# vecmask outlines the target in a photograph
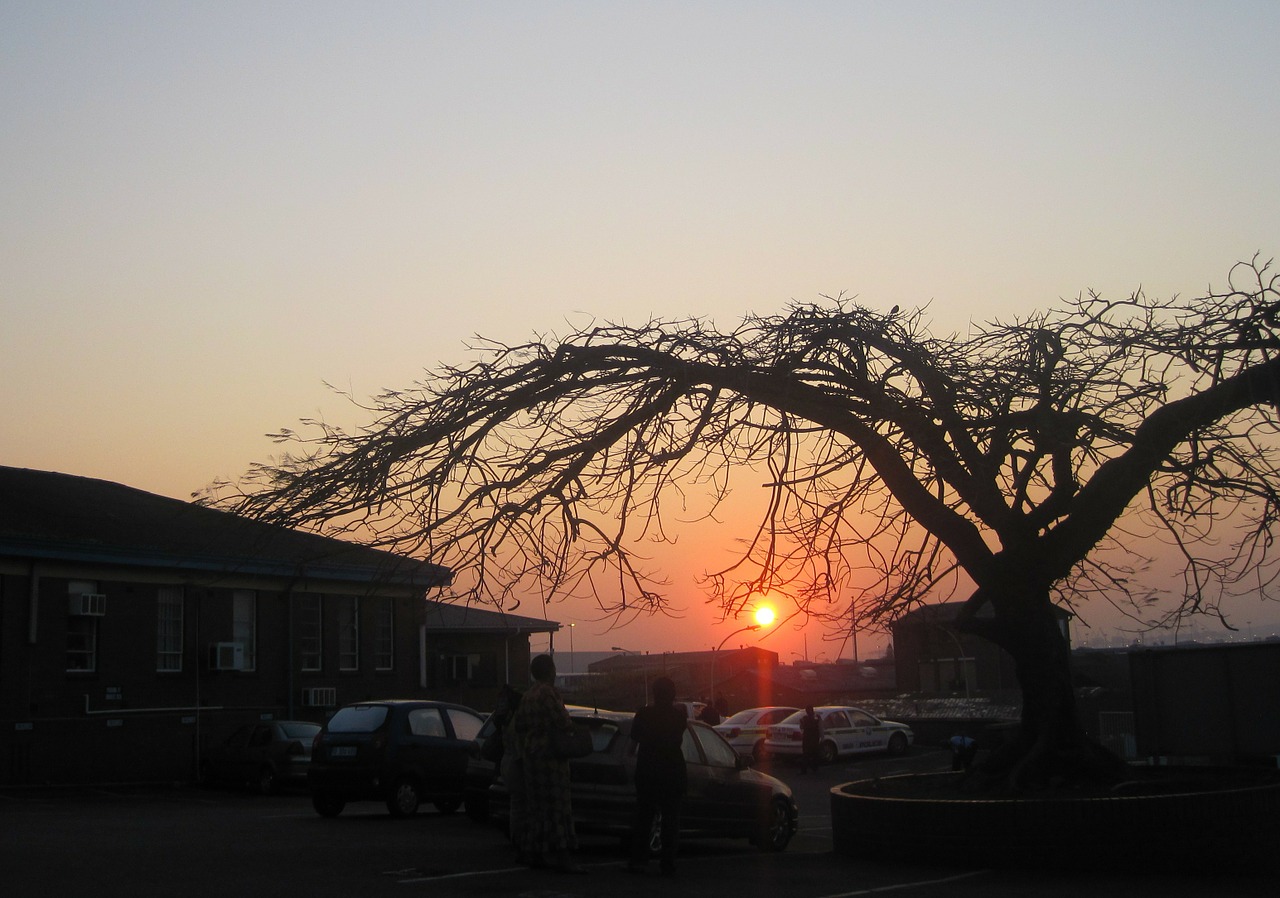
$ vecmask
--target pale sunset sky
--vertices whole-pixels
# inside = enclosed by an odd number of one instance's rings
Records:
[[[537,2],[102,2],[0,0],[0,422],[0,463],[102,478],[181,499],[274,453],[266,434],[313,415],[354,427],[363,420],[324,383],[362,398],[409,384],[434,365],[465,360],[473,333],[513,342],[602,319],[629,323],[697,315],[731,328],[740,316],[843,292],[874,308],[926,306],[940,333],[1020,314],[1093,289],[1114,296],[1196,294],[1223,283],[1234,261],[1280,253],[1280,2]],[[610,632],[572,604],[550,606],[545,616],[575,626],[575,649],[693,650],[717,646],[740,622],[717,622],[686,568],[669,571],[680,620],[640,621]],[[787,660],[852,653],[818,631],[779,628],[760,643]],[[1240,610],[1238,625],[1276,619],[1275,604]]]

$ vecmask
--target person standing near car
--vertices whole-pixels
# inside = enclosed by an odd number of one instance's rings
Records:
[[[518,753],[522,775],[525,809],[523,824],[513,835],[521,861],[533,867],[550,867],[561,872],[572,873],[585,872],[571,858],[570,851],[577,847],[572,818],[569,768],[567,759],[556,756],[552,749],[552,731],[573,729],[573,722],[554,683],[556,670],[553,658],[543,653],[533,659],[530,670],[534,682],[522,697],[512,720],[512,745],[507,748]]]
[[[813,706],[806,706],[805,713],[800,722],[802,742],[801,773],[818,771],[818,759],[821,725]]]
[[[513,844],[517,846],[518,860],[521,853],[516,834],[523,831],[525,815],[525,801],[523,781],[522,763],[512,728],[515,713],[523,695],[510,684],[503,684],[493,715],[494,730],[481,748],[481,756],[494,763],[507,788],[509,799],[509,821],[508,832]]]
[[[682,747],[688,719],[682,708],[675,705],[676,690],[673,681],[666,677],[660,677],[653,682],[653,703],[637,711],[632,723],[631,738],[636,744],[635,779],[637,802],[632,824],[629,872],[643,872],[648,860],[650,835],[655,813],[661,813],[661,872],[666,875],[675,874],[681,804],[687,788],[687,775]]]

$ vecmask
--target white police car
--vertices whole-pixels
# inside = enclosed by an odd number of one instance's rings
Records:
[[[819,760],[828,764],[843,755],[873,752],[906,753],[914,741],[913,731],[904,724],[879,718],[860,708],[844,706],[822,706],[814,709],[820,721]],[[798,711],[781,722],[769,727],[764,748],[766,756],[781,758],[789,757],[798,759],[802,753],[801,719],[806,712]]]
[[[800,709],[788,706],[767,706],[740,711],[730,716],[714,727],[729,743],[739,755],[757,761],[761,760],[763,748],[769,726],[780,723]]]

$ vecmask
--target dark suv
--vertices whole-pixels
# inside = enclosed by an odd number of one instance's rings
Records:
[[[444,702],[409,700],[389,700],[354,703],[338,710],[314,739],[308,779],[316,812],[324,816],[338,815],[350,800],[383,800],[392,816],[413,816],[422,801],[431,801],[441,813],[454,813],[462,802],[468,756],[484,719],[472,708]]]

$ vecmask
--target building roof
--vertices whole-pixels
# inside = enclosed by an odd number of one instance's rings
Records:
[[[707,651],[644,653],[620,651],[593,662],[589,666],[590,671],[603,673],[647,669],[659,664],[668,665],[706,665],[732,658],[739,663],[748,658],[754,658],[757,664],[777,667],[778,661],[777,653],[755,646],[745,646],[738,648]]]
[[[956,620],[967,602],[955,601],[920,606],[903,614],[891,625],[891,629],[901,624],[947,624]],[[1053,606],[1052,615],[1060,621],[1074,617],[1070,612],[1058,606]],[[991,606],[989,602],[979,609],[977,617],[981,619],[989,619],[995,616]]]
[[[170,570],[189,575],[234,575],[386,585],[422,589],[448,585],[452,573],[444,567],[339,540],[255,521],[224,511],[153,494],[113,482],[58,473],[0,466],[0,558]]]
[[[517,615],[501,611],[484,609],[473,606],[430,601],[426,603],[425,623],[433,633],[456,632],[509,635],[558,632],[561,628],[561,623],[547,620]]]

